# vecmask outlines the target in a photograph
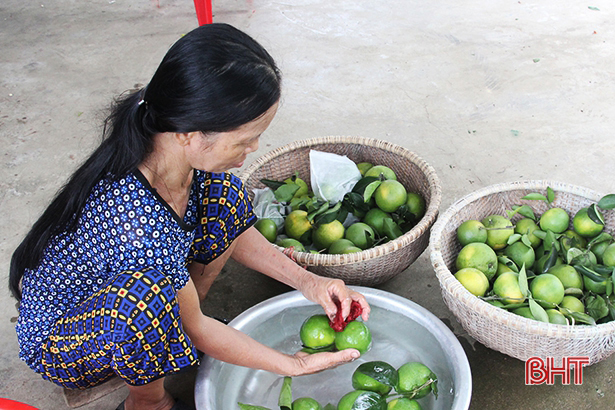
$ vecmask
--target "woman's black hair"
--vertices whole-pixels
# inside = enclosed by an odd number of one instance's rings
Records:
[[[153,138],[157,133],[172,132],[184,133],[198,131],[205,133],[231,131],[261,116],[279,100],[281,92],[281,76],[274,61],[264,48],[248,35],[227,24],[210,24],[199,27],[181,38],[170,48],[148,85],[144,89],[122,96],[115,101],[106,120],[102,143],[77,170],[60,190],[12,255],[10,267],[9,286],[14,298],[21,299],[20,282],[26,269],[34,269],[39,263],[50,240],[60,233],[73,231],[93,187],[102,179],[119,179],[135,169],[153,149]]]

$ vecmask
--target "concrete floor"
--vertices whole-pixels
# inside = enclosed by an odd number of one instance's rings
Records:
[[[613,132],[615,123],[615,8],[611,1],[452,1],[391,0],[379,2],[359,0],[324,1],[214,0],[215,21],[231,23],[258,39],[278,61],[284,75],[284,97],[277,117],[262,139],[258,155],[293,140],[330,135],[357,135],[389,140],[417,152],[436,169],[443,187],[442,211],[458,198],[485,185],[524,179],[547,179],[585,186],[607,194],[615,190],[610,176],[615,175]],[[0,142],[3,148],[0,171],[0,278],[5,284],[11,252],[65,179],[98,142],[104,109],[114,96],[136,85],[146,83],[172,41],[198,25],[191,0],[110,0],[88,1],[3,0],[0,6]],[[585,370],[583,386],[524,386],[524,363],[484,347],[468,338],[441,300],[438,283],[426,252],[409,268],[381,288],[404,296],[431,310],[454,330],[466,349],[473,371],[473,409],[542,408],[608,409],[615,400],[615,355]],[[43,380],[19,361],[14,329],[15,303],[4,286],[0,292],[1,319],[0,324],[0,395],[44,409],[66,409],[61,389]],[[232,264],[223,271],[204,307],[209,314],[231,318],[254,304],[288,289],[265,277]],[[169,379],[169,390],[190,402],[195,371]],[[81,408],[89,410],[114,408],[126,394],[125,388]]]

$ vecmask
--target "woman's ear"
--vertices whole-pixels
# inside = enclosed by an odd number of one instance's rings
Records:
[[[198,132],[192,132],[188,133],[176,133],[174,134],[177,141],[181,146],[185,146],[189,145],[193,138],[197,137]]]

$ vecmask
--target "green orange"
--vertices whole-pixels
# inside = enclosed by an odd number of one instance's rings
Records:
[[[362,322],[356,320],[349,322],[343,331],[339,332],[335,332],[334,339],[335,345],[338,350],[342,350],[350,348],[357,349],[362,354],[366,353],[371,348],[372,338],[369,328]]]
[[[568,214],[566,210],[559,208],[555,207],[547,210],[542,214],[540,218],[539,223],[541,230],[545,231],[549,230],[555,233],[561,233],[568,229],[570,219]]]
[[[325,315],[313,315],[304,321],[300,329],[300,339],[305,347],[313,348],[321,348],[332,345],[335,341],[336,333],[330,326],[328,317]]]
[[[457,270],[465,268],[475,268],[484,273],[486,277],[490,280],[494,277],[497,270],[498,262],[497,256],[494,250],[484,243],[475,242],[464,246],[457,256],[456,261],[456,266]]]

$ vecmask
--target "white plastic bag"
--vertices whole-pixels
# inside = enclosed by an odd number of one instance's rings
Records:
[[[268,218],[274,221],[279,231],[281,230],[284,224],[284,217],[285,207],[276,200],[274,193],[269,187],[262,189],[252,189],[255,195],[253,201],[253,210],[255,214],[259,219]]]
[[[319,198],[330,202],[330,204],[334,204],[342,200],[345,194],[351,191],[355,184],[361,179],[361,175],[355,163],[346,156],[325,152],[310,150],[310,159],[311,185],[313,193]]]

